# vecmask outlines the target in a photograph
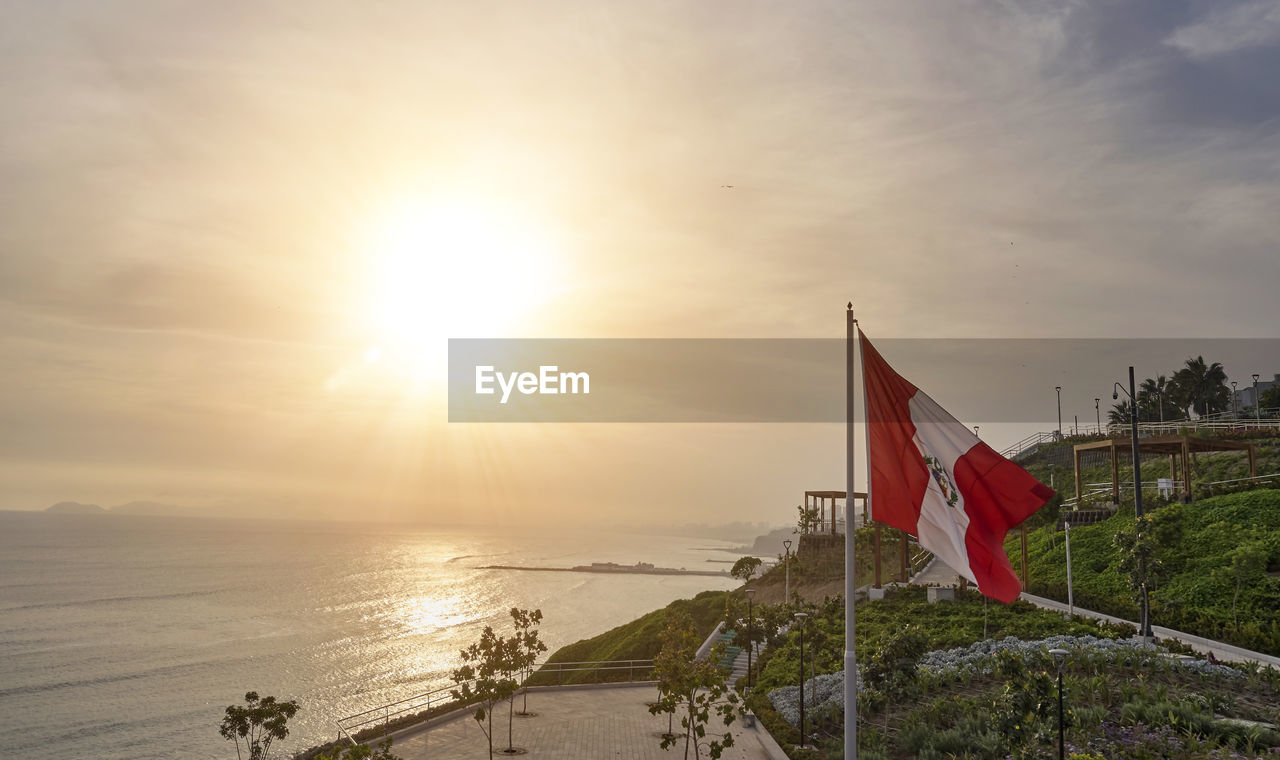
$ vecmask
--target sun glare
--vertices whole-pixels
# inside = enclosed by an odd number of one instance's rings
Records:
[[[366,245],[371,266],[366,315],[382,351],[436,364],[443,359],[449,337],[504,337],[523,332],[537,307],[549,299],[559,275],[556,251],[545,232],[518,209],[490,206],[468,201],[417,199],[399,204],[374,221]]]

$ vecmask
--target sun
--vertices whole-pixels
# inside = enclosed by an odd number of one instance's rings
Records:
[[[504,337],[526,332],[536,309],[552,298],[561,273],[557,252],[547,232],[519,208],[459,199],[415,198],[398,202],[373,220],[362,245],[369,267],[364,310],[377,348],[385,355],[411,356],[423,361],[443,358],[447,338]]]

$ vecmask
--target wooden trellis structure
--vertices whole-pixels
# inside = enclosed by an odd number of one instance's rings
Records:
[[[1138,454],[1163,454],[1169,457],[1171,478],[1175,480],[1181,479],[1184,493],[1189,495],[1191,491],[1190,454],[1230,451],[1247,451],[1250,477],[1256,476],[1256,449],[1255,444],[1224,439],[1199,438],[1185,435],[1171,435],[1138,438]],[[1076,500],[1082,496],[1081,457],[1084,452],[1101,450],[1110,452],[1112,495],[1113,504],[1120,502],[1119,456],[1122,452],[1127,457],[1132,457],[1132,440],[1129,436],[1075,445],[1073,450]]]
[[[846,497],[846,491],[805,491],[804,507],[806,511],[815,507],[818,511],[818,530],[812,532],[828,532],[832,535],[837,535],[837,500],[844,501]],[[868,520],[866,494],[862,492],[855,492],[854,497],[855,504],[859,499],[862,503],[864,521]],[[846,506],[845,513],[846,525],[850,518],[850,513]],[[830,525],[829,532],[827,528],[828,521]]]
[[[805,510],[817,508],[818,512],[818,532],[837,536],[837,500],[845,501],[848,492],[843,491],[805,491]],[[874,525],[874,588],[882,588],[881,548],[881,533],[884,526],[878,522],[872,521],[868,512],[867,494],[860,492],[854,492],[854,505],[861,501],[863,523]],[[899,581],[905,584],[908,580],[908,534],[900,530],[900,554]],[[853,519],[846,501],[845,516],[846,531]]]

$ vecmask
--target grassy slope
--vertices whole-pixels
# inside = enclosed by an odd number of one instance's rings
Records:
[[[1237,607],[1239,626],[1232,623],[1236,586],[1230,576],[1231,552],[1246,541],[1259,541],[1266,547],[1270,569],[1280,569],[1280,490],[1259,490],[1199,500],[1189,505],[1167,505],[1152,514],[1171,523],[1177,535],[1159,550],[1159,557],[1166,570],[1166,581],[1152,593],[1153,622],[1274,654],[1280,654],[1280,577],[1265,574],[1253,577],[1241,586]],[[1135,619],[1136,609],[1130,592],[1117,568],[1120,557],[1111,540],[1118,530],[1132,527],[1133,515],[1122,512],[1104,523],[1072,529],[1073,587],[1078,605]],[[1030,535],[1028,544],[1031,591],[1065,600],[1065,547],[1061,535],[1038,529]],[[1015,563],[1019,552],[1016,535],[1006,544]]]
[[[660,648],[659,637],[670,611],[684,611],[692,618],[700,636],[709,635],[717,623],[724,619],[726,599],[731,592],[705,591],[690,599],[677,600],[662,608],[594,637],[564,646],[551,655],[547,662],[592,662],[616,660],[651,660]],[[595,679],[589,674],[580,674],[576,677],[565,677],[562,682],[569,683]]]
[[[1088,635],[1112,637],[1118,634],[1115,629],[1088,621],[1065,622],[1062,614],[1043,610],[1021,601],[1008,605],[997,602],[986,602],[975,591],[961,592],[955,602],[927,603],[925,588],[907,587],[889,591],[886,599],[862,603],[857,606],[857,647],[860,664],[892,635],[909,625],[917,625],[927,638],[930,650],[965,646],[985,638],[996,639],[1012,636],[1026,639],[1041,638],[1055,634]],[[813,644],[817,639],[816,673],[843,671],[844,604],[833,603],[822,608],[806,634],[806,671],[815,654]],[[757,682],[764,691],[795,682],[799,652],[798,634],[793,631],[765,657]]]
[[[1020,464],[1045,485],[1051,482],[1064,499],[1074,498],[1074,477],[1072,451],[1075,441],[1047,444],[1032,457]],[[1197,498],[1208,495],[1196,484],[1248,477],[1248,459],[1242,452],[1223,452],[1211,454],[1194,454],[1191,459],[1193,486]],[[1260,435],[1225,435],[1230,439],[1253,442],[1257,447],[1256,474],[1261,475],[1280,472],[1280,437]],[[1081,483],[1111,483],[1110,456],[1104,451],[1087,453],[1082,462]],[[1169,459],[1164,455],[1144,455],[1142,459],[1143,481],[1149,481],[1170,476]],[[1118,461],[1119,478],[1122,484],[1132,484],[1131,456],[1122,452]],[[1122,492],[1122,503],[1132,503],[1132,492]],[[1110,502],[1108,493],[1097,498],[1097,502]],[[1219,493],[1231,488],[1219,486]]]

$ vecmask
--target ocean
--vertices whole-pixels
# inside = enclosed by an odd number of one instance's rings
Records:
[[[235,749],[217,734],[224,709],[251,690],[302,703],[278,757],[336,738],[336,718],[446,684],[459,650],[477,638],[484,624],[508,632],[510,607],[542,609],[541,635],[551,651],[703,590],[733,588],[737,582],[717,577],[590,574],[477,569],[483,564],[566,566],[603,562],[721,570],[729,566],[706,561],[733,559],[726,543],[708,539],[585,532],[540,535],[351,524],[0,512],[0,744],[14,757],[115,759],[224,758]]]

